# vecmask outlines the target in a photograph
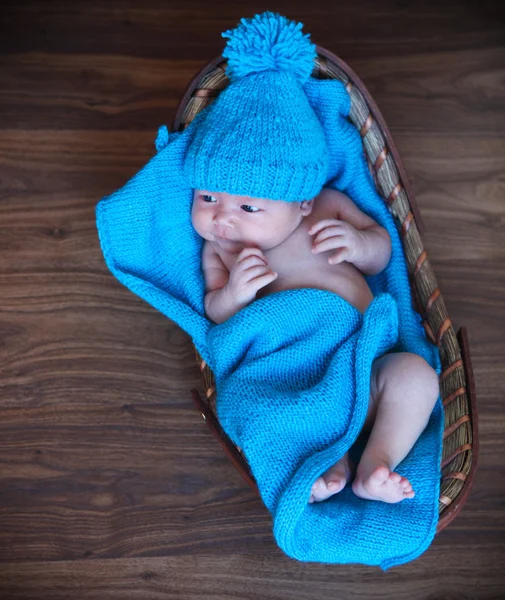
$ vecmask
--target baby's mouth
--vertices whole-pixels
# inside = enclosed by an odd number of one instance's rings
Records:
[[[241,243],[237,240],[233,240],[223,237],[216,235],[215,234],[215,238],[219,243],[230,244],[238,244]]]

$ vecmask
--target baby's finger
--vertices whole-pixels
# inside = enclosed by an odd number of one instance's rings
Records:
[[[257,291],[258,290],[264,287],[273,281],[278,277],[278,274],[275,272],[270,271],[270,272],[264,275],[257,277],[249,282],[254,285]]]
[[[243,282],[249,282],[253,280],[253,279],[266,273],[273,273],[267,266],[263,265],[258,265],[250,267],[244,271],[241,277]]]
[[[266,257],[264,255],[260,248],[254,247],[247,247],[249,248],[244,248],[239,254],[237,258],[236,262],[240,262],[241,261],[247,257],[253,255],[255,255],[262,259],[267,263]]]
[[[347,244],[343,236],[335,236],[337,237],[332,237],[325,240],[312,247],[312,253],[317,253],[324,252],[330,250],[344,247]]]
[[[346,247],[342,248],[341,248],[336,252],[331,255],[328,260],[329,264],[339,264],[347,260],[349,256],[349,249]]]
[[[337,219],[324,219],[326,220],[322,220],[315,224],[309,229],[308,234],[313,235],[317,233],[326,227],[342,223],[343,222]]]
[[[329,238],[344,234],[342,227],[335,225],[323,229],[320,233],[316,235],[313,241],[313,246]]]
[[[267,264],[266,258],[262,258],[255,254],[250,254],[252,255],[247,256],[241,260],[236,262],[236,268],[242,271],[246,270],[252,266],[261,266],[265,267]]]

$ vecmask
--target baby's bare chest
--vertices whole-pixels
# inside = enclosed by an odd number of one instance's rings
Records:
[[[267,259],[269,267],[279,275],[278,279],[289,279],[295,282],[303,282],[308,279],[313,280],[323,279],[333,274],[337,271],[328,267],[335,267],[328,264],[328,253],[320,253],[316,254],[312,253],[313,236],[307,234],[310,226],[302,223],[296,231],[288,238],[283,243],[272,249],[264,252]]]
[[[324,289],[335,293],[344,298],[359,309],[364,311],[373,298],[372,294],[361,272],[353,265],[346,262],[336,265],[329,264],[328,259],[335,251],[329,251],[315,254],[311,253],[313,238],[307,233],[311,226],[308,222],[280,245],[273,249],[265,252],[269,268],[278,273],[277,279],[259,291],[256,297],[263,297],[269,294],[287,289],[306,288]]]
[[[327,290],[335,293],[363,312],[373,299],[373,295],[362,273],[352,264],[345,262],[335,265],[330,265],[327,260],[335,251],[328,251],[315,254],[311,252],[314,236],[307,234],[312,225],[329,216],[313,215],[304,220],[293,234],[273,249],[264,251],[270,269],[278,274],[277,279],[257,292],[257,299],[276,292],[290,289],[311,288]],[[236,256],[220,255],[229,271],[236,260]]]

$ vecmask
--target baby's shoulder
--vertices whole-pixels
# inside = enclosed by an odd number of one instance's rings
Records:
[[[349,204],[354,205],[351,199],[346,195],[339,191],[332,188],[323,188],[319,194],[314,199],[312,214],[312,219],[316,219],[319,220],[329,218],[337,218]]]
[[[354,203],[351,198],[342,192],[333,188],[327,187],[321,190],[321,191],[315,199],[314,202],[323,205],[321,204],[332,206],[340,206],[344,204]]]
[[[313,212],[316,211],[319,219],[328,218],[328,214],[335,218],[347,222],[358,229],[364,229],[378,224],[374,220],[368,213],[363,211],[350,197],[340,191],[329,188],[324,188],[321,193],[314,202],[314,208]]]

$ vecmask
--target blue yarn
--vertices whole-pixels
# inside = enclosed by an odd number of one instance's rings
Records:
[[[278,14],[270,12],[266,12],[251,19],[242,18],[237,28],[222,33],[222,37],[230,39],[222,55],[228,59],[226,73],[232,82],[251,74],[269,70],[292,73],[301,84],[306,83],[312,73],[316,51],[315,45],[309,42],[310,34],[301,34],[302,24],[293,22]]]
[[[121,282],[184,329],[216,376],[218,416],[229,436],[246,451],[263,500],[273,518],[273,533],[278,544],[288,555],[299,560],[333,563],[357,562],[387,568],[415,559],[429,546],[437,530],[443,415],[440,398],[425,430],[397,471],[411,480],[417,496],[394,505],[360,499],[347,488],[324,503],[307,504],[313,479],[337,460],[353,442],[363,422],[369,391],[371,361],[385,350],[416,352],[440,373],[438,350],[427,340],[418,314],[413,310],[405,258],[395,222],[376,190],[365,161],[359,133],[347,119],[351,101],[341,82],[309,79],[303,89],[323,131],[330,161],[325,185],[344,191],[363,210],[388,230],[392,240],[392,258],[383,273],[366,279],[376,297],[364,316],[334,293],[311,289],[289,290],[257,300],[220,326],[206,319],[203,302],[205,289],[201,267],[202,240],[191,226],[192,189],[183,171],[187,152],[205,115],[201,112],[183,133],[169,133],[162,128],[157,141],[158,153],[125,185],[97,205],[97,225],[104,257],[110,270]]]
[[[188,148],[185,165],[185,176],[192,187],[216,192],[289,201],[300,201],[314,198],[322,189],[328,173],[328,153],[321,125],[302,90],[312,71],[316,54],[315,47],[300,30],[302,26],[268,11],[251,19],[243,19],[238,27],[222,34],[230,39],[222,55],[229,58],[226,72],[232,82],[204,112],[198,129]]]

